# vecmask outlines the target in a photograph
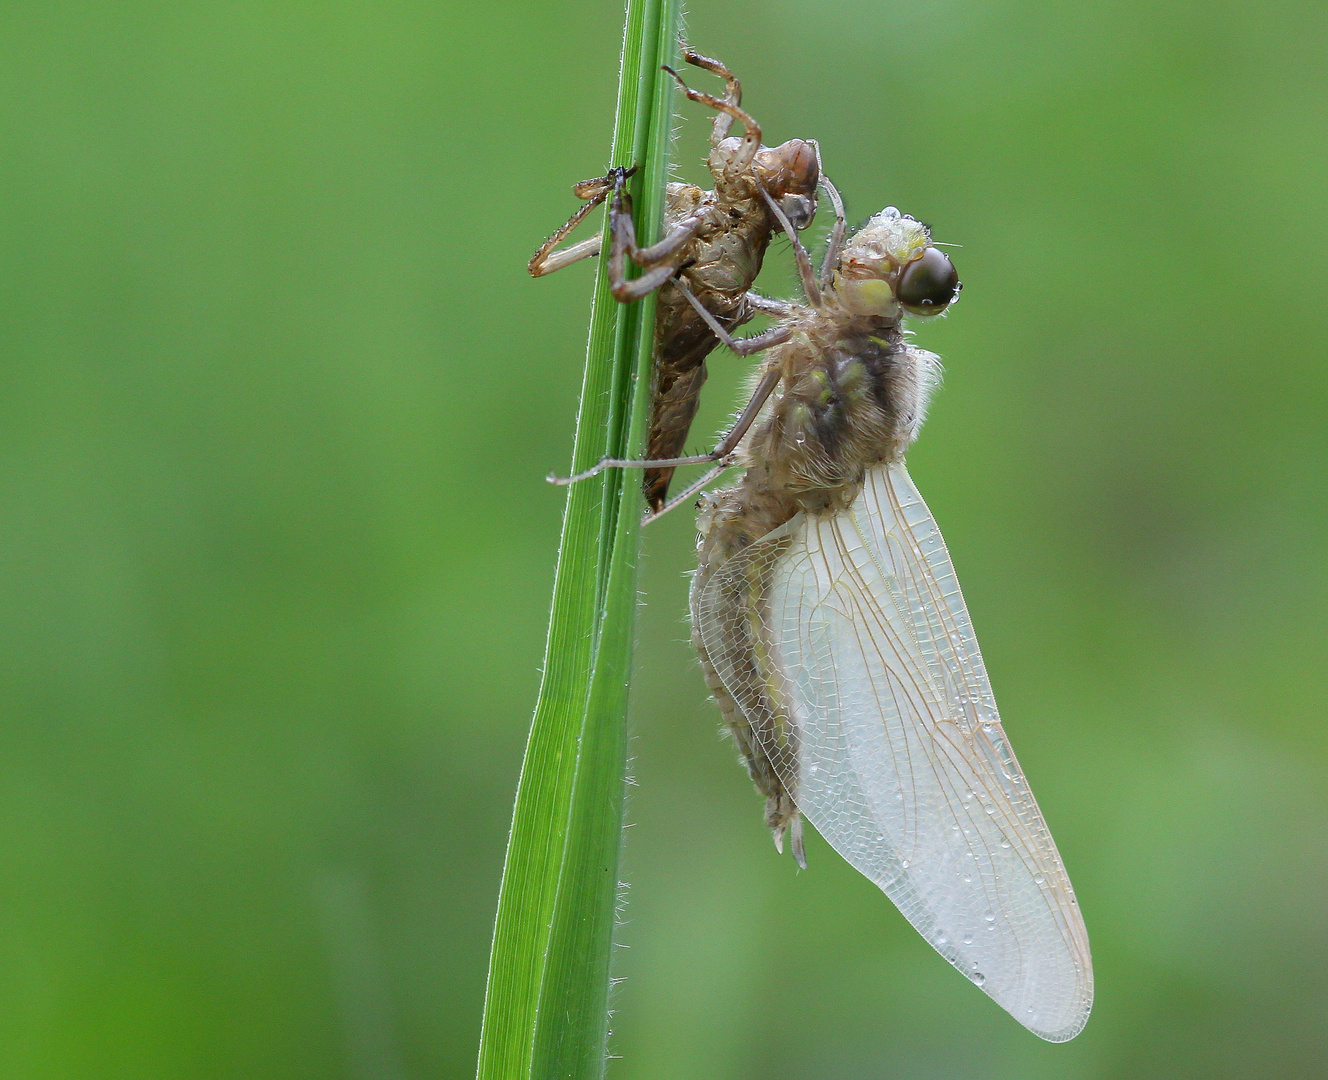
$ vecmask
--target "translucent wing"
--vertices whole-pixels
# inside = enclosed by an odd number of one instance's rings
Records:
[[[804,815],[836,850],[885,892],[938,952],[1035,1034],[1054,1042],[1079,1033],[1092,1005],[1092,972],[1086,931],[1058,852],[1002,730],[974,633],[940,532],[901,463],[870,472],[861,494],[847,513],[821,519],[800,516],[722,565],[700,591],[694,611],[710,663],[743,711]],[[748,624],[761,628],[758,634],[734,634],[733,597],[746,597]]]

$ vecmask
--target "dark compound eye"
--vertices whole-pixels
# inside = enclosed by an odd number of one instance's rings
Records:
[[[897,294],[899,301],[913,312],[919,314],[938,314],[954,301],[960,289],[960,284],[957,272],[950,260],[943,252],[934,247],[927,247],[920,258],[913,261],[904,269],[898,285]]]
[[[779,200],[779,204],[795,229],[802,230],[808,227],[815,215],[816,209],[816,202],[812,197],[805,195],[787,195]]]
[[[789,195],[806,196],[814,200],[819,180],[819,166],[815,148],[810,143],[795,139],[773,148],[762,147],[757,153],[754,163],[756,177],[772,197],[781,199]]]
[[[800,140],[791,140],[780,149],[788,151],[781,158],[788,179],[786,190],[791,193],[807,195],[815,192],[819,179],[819,168],[816,152],[810,144]]]

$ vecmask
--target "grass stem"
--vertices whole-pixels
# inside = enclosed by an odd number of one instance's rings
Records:
[[[641,502],[636,474],[611,469],[568,488],[542,680],[517,793],[495,927],[479,1055],[478,1080],[591,1080],[603,1075],[607,1056],[608,1001],[626,758],[625,722],[636,599],[635,572]],[[605,456],[626,457],[641,445],[647,407],[654,324],[654,297],[626,306],[614,301],[609,291],[606,259],[598,263],[572,470],[583,470]],[[632,183],[638,233],[646,244],[658,236],[663,214],[673,90],[660,65],[671,62],[678,32],[680,0],[628,0],[612,166],[640,165]]]

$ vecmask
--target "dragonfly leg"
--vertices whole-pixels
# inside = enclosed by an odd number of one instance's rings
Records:
[[[659,242],[646,248],[638,248],[630,253],[633,262],[644,268],[652,268],[669,261],[675,270],[679,261],[676,257],[691,241],[708,220],[708,214],[702,209],[680,222]]]
[[[692,465],[711,463],[717,460],[717,455],[713,452],[705,454],[663,459],[630,459],[604,458],[588,469],[567,477],[560,477],[552,473],[546,478],[549,483],[559,486],[567,486],[592,477],[608,469],[615,468],[638,468],[642,469],[657,468],[674,468]]]
[[[681,41],[680,47],[684,61],[692,65],[712,73],[724,79],[726,83],[726,90],[723,100],[735,108],[739,108],[741,104],[741,85],[738,79],[722,62],[699,53]],[[719,111],[716,116],[712,130],[711,147],[718,146],[728,135],[731,128],[734,116],[726,111]]]
[[[609,207],[610,246],[609,273],[611,287],[614,297],[623,302],[640,299],[665,283],[676,271],[680,256],[707,219],[703,213],[693,215],[679,224],[659,243],[643,249],[637,245],[630,193],[625,190],[626,174],[614,175],[613,195]],[[628,259],[647,272],[636,278],[627,278]]]
[[[846,217],[842,199],[836,187],[825,175],[821,165],[819,143],[814,140],[810,140],[816,151],[820,186],[825,190],[835,210],[835,223],[831,231],[822,265],[819,284],[822,290],[828,289],[832,282],[833,273],[844,243],[846,232]]]
[[[664,503],[659,509],[650,511],[642,518],[641,526],[649,525],[667,513],[686,502],[694,495],[735,463],[734,458],[731,456],[720,461],[703,475]]]
[[[740,172],[750,169],[761,144],[761,130],[759,124],[746,112],[734,103],[691,88],[674,69],[664,64],[663,69],[673,76],[683,93],[691,100],[706,105],[728,118],[730,126],[732,120],[739,120],[744,126],[744,133],[739,154],[732,160],[731,167]],[[723,129],[727,135],[728,124]]]
[[[543,276],[585,258],[599,254],[601,247],[601,237],[594,237],[560,250],[554,250],[593,209],[603,203],[614,190],[617,174],[622,170],[615,170],[606,176],[580,182],[573,187],[574,194],[586,202],[560,228],[545,241],[528,263],[528,269],[532,276]]]
[[[771,369],[765,373],[748,402],[730,430],[713,450],[708,454],[662,459],[626,459],[604,458],[589,469],[565,478],[551,474],[547,479],[551,483],[564,486],[592,477],[609,468],[671,468],[719,462],[723,469],[732,463],[734,452],[780,380],[779,369]]]
[[[778,318],[784,318],[794,314],[799,310],[799,306],[790,302],[767,297],[749,291],[744,298],[747,305],[754,312]]]
[[[763,184],[758,181],[757,188],[776,220],[789,238],[792,245],[805,294],[809,303],[814,307],[820,305],[821,293],[819,282],[813,271],[810,256],[798,235],[796,230],[779,204],[769,193]]]
[[[675,285],[720,341],[737,355],[748,356],[789,340],[792,335],[792,328],[784,325],[776,326],[762,333],[750,337],[734,338],[701,303],[684,283],[680,279],[675,281]]]

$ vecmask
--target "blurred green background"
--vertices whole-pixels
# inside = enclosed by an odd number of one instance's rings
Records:
[[[616,3],[45,1],[0,8],[0,410],[0,845],[0,1077],[460,1079],[472,1075],[490,932],[513,793],[536,684],[563,497],[542,476],[568,464],[591,268],[530,281],[524,260],[574,206],[569,184],[605,168],[622,20]],[[1328,615],[1328,316],[1321,296],[1328,257],[1328,23],[1322,3],[730,2],[693,10],[690,39],[734,66],[770,142],[814,135],[855,219],[895,203],[953,242],[966,289],[952,316],[919,332],[949,372],[910,467],[948,536],[1011,735],[1071,870],[1095,947],[1098,1002],[1086,1032],[1065,1047],[1039,1043],[938,959],[875,889],[813,838],[807,873],[776,856],[687,644],[685,593],[694,535],[685,511],[652,528],[646,540],[621,943],[611,1076],[621,1079],[1323,1077],[1328,1018],[1328,736],[1324,718]],[[703,449],[735,399],[742,363],[719,355],[695,445]],[[704,110],[684,105],[677,154],[683,176],[703,180]],[[790,290],[787,249],[775,249],[765,288]]]

